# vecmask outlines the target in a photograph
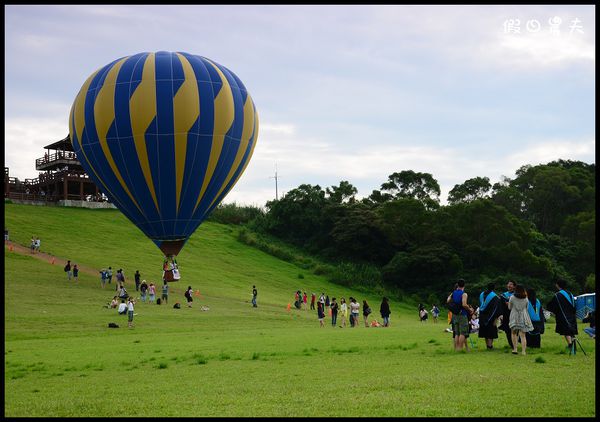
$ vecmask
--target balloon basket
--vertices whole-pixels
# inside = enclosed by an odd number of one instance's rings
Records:
[[[180,281],[180,274],[176,260],[173,256],[166,256],[163,262],[163,281],[170,282]]]

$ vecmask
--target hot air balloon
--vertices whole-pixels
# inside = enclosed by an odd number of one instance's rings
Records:
[[[96,71],[85,81],[73,103],[69,119],[70,138],[77,157],[89,176],[127,218],[160,248],[165,257],[163,270],[177,269],[176,257],[190,236],[236,184],[249,162],[256,144],[258,132],[258,117],[254,103],[240,79],[227,68],[205,57],[179,52],[145,52],[117,59]]]

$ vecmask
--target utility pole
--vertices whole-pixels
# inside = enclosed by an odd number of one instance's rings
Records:
[[[277,169],[277,165],[275,162],[275,175],[274,177],[270,177],[268,178],[273,178],[275,179],[276,195],[276,200],[278,200],[278,180]]]

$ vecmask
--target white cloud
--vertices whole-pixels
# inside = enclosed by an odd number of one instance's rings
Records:
[[[68,134],[68,128],[64,121],[54,118],[13,118],[5,120],[5,166],[9,167],[10,177],[16,177],[22,180],[28,178],[36,178],[38,174],[35,169],[35,160],[44,156],[44,146],[62,139]]]
[[[525,164],[533,164],[531,165],[543,164],[554,160],[563,159],[580,160],[585,162],[589,162],[591,158],[595,156],[595,139],[588,139],[577,140],[559,139],[539,140],[523,144],[523,148],[507,157],[507,164],[515,166],[515,169]]]
[[[553,35],[547,32],[539,33],[503,34],[497,38],[496,44],[485,47],[488,54],[495,55],[495,60],[503,63],[508,66],[517,66],[524,68],[546,67],[576,64],[580,61],[593,66],[595,62],[595,45],[577,34],[565,34]]]

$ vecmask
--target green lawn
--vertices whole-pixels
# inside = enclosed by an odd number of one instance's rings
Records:
[[[137,304],[134,329],[127,329],[127,319],[101,306],[114,296],[112,290],[101,290],[98,275],[81,274],[79,286],[66,281],[62,258],[92,268],[124,268],[130,293],[135,270],[140,270],[143,278],[157,283],[161,273],[162,256],[159,250],[117,210],[87,210],[6,204],[5,224],[13,241],[27,246],[32,235],[42,238],[42,250],[57,255],[56,265],[5,249],[5,415],[9,417],[34,416],[500,416],[595,416],[595,342],[582,332],[580,338],[589,356],[564,354],[564,341],[549,323],[540,350],[529,350],[529,356],[511,356],[502,333],[495,350],[486,352],[483,340],[472,353],[454,353],[445,323],[420,323],[412,306],[391,302],[392,326],[388,328],[320,328],[314,311],[285,311],[296,289],[368,300],[376,311],[382,299],[328,283],[325,279],[237,242],[236,228],[207,222],[196,231],[178,258],[183,281],[172,284],[170,302],[185,301],[181,293],[188,284],[202,293],[193,308]],[[250,307],[252,283],[259,289],[258,308]],[[117,322],[122,328],[107,329],[108,322]],[[200,304],[211,308],[201,312]]]

